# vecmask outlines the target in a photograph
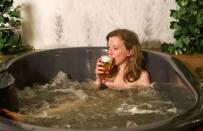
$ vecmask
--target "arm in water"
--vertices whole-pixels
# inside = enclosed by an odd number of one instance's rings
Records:
[[[0,108],[0,115],[12,120],[16,121],[20,121],[23,122],[29,119],[44,117],[48,116],[49,115],[57,114],[58,113],[69,112],[76,108],[78,108],[83,105],[84,105],[83,103],[87,101],[88,97],[86,93],[82,90],[77,90],[74,92],[75,94],[78,98],[79,99],[72,102],[68,101],[57,106],[57,107],[44,110],[42,113],[31,115],[25,115],[18,113],[10,111],[4,108]]]

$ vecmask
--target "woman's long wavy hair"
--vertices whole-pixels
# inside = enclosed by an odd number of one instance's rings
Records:
[[[132,82],[137,80],[140,77],[142,69],[142,65],[143,55],[141,49],[141,47],[138,36],[135,32],[125,29],[116,29],[109,33],[106,37],[107,42],[108,44],[109,38],[116,36],[119,37],[124,41],[124,46],[125,44],[126,49],[131,50],[132,54],[131,55],[128,59],[127,67],[125,68],[129,69],[124,73],[124,81]],[[119,67],[115,66],[110,70],[110,75],[111,77],[115,76],[118,72],[118,68]]]

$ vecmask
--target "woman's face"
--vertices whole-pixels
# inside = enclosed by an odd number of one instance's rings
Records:
[[[112,36],[114,37],[110,37],[108,43],[107,42],[108,46],[108,54],[109,56],[114,58],[115,62],[115,65],[120,65],[126,62],[128,58],[130,55],[130,51],[126,49],[125,44],[124,46],[124,42],[120,37],[116,36]]]

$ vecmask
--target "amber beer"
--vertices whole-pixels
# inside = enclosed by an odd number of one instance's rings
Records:
[[[101,57],[101,62],[105,63],[104,64],[105,71],[104,72],[104,78],[107,78],[109,74],[108,73],[110,70],[112,66],[113,62],[113,58],[106,55],[102,56]]]

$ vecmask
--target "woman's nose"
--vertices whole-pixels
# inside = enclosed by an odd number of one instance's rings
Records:
[[[109,56],[113,54],[112,50],[108,50],[108,54]]]

